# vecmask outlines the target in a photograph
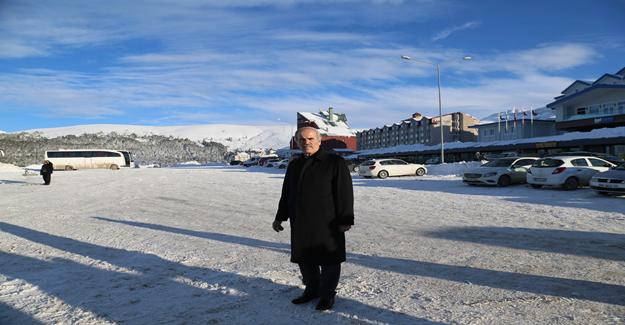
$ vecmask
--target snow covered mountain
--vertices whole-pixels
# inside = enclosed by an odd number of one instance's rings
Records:
[[[91,125],[79,125],[66,127],[25,130],[21,132],[39,132],[42,136],[50,138],[67,135],[75,135],[101,133],[107,134],[113,132],[123,135],[135,134],[139,136],[159,135],[180,138],[186,138],[193,141],[201,142],[205,140],[217,142],[223,144],[230,150],[242,149],[271,148],[275,149],[288,146],[291,137],[295,130],[293,125],[272,125],[266,126],[244,125],[214,124],[175,126],[152,126],[105,124],[93,124]]]

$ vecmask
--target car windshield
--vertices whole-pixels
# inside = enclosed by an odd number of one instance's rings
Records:
[[[535,161],[532,165],[532,167],[556,167],[561,166],[564,162],[564,161],[557,159],[546,158],[544,159],[540,159]]]
[[[507,167],[511,165],[515,160],[516,159],[498,159],[491,161],[481,166],[486,167]]]
[[[367,161],[366,161],[361,164],[364,166],[370,166],[375,164],[375,161],[371,160]]]
[[[619,165],[613,168],[613,169],[618,170],[625,170],[625,163],[623,163]]]

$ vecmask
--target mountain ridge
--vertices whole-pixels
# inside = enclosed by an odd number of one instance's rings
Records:
[[[209,124],[166,126],[150,126],[126,124],[86,124],[62,127],[29,129],[9,133],[36,133],[48,138],[52,138],[69,135],[79,136],[83,134],[109,134],[114,132],[121,135],[151,136],[149,135],[170,136],[177,138],[186,139],[200,143],[210,141],[223,144],[231,151],[255,149],[276,149],[288,146],[290,139],[296,128],[290,125],[246,125],[224,124]]]

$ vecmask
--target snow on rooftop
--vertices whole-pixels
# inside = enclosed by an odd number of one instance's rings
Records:
[[[348,136],[354,136],[356,132],[354,129],[350,129],[346,122],[335,120],[331,122],[324,116],[318,114],[307,112],[297,112],[301,115],[310,121],[315,123],[323,135]]]

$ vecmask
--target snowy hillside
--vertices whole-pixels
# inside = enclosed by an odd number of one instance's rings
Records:
[[[49,138],[67,135],[79,135],[87,133],[106,133],[114,132],[124,135],[135,134],[139,136],[152,135],[172,136],[178,138],[187,138],[191,140],[200,142],[204,140],[218,142],[226,146],[231,150],[240,149],[269,148],[279,148],[288,146],[294,127],[290,125],[279,125],[263,126],[219,124],[172,126],[150,126],[107,124],[94,124],[90,125],[81,125],[66,127],[25,130],[22,132],[39,132],[44,136]]]
[[[510,121],[514,120],[514,109],[508,110],[503,110],[480,119],[480,124],[484,124],[496,122],[498,118],[498,114],[501,114],[503,120],[507,111],[508,120]],[[533,118],[537,120],[544,120],[555,119],[555,115],[554,111],[549,108],[544,107],[533,109],[536,114]],[[520,120],[522,119],[522,112],[525,111],[526,113],[525,119],[528,120],[530,119],[530,112],[528,107],[524,109],[517,109],[517,119]]]

